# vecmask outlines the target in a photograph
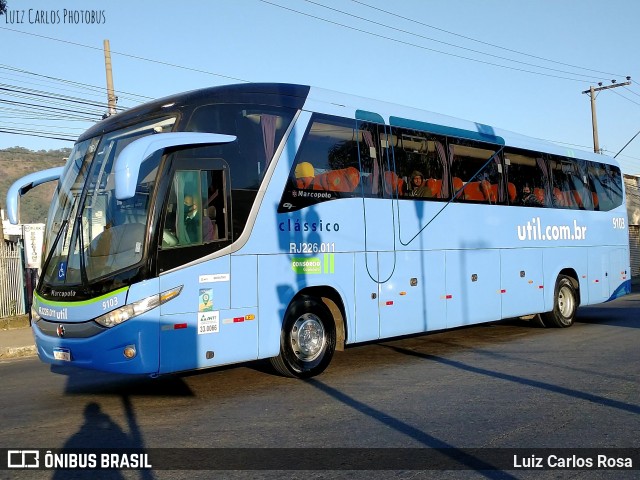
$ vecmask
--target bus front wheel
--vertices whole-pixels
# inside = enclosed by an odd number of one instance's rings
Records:
[[[573,324],[575,315],[578,305],[578,296],[572,280],[568,276],[560,275],[557,280],[554,292],[554,306],[553,311],[541,314],[543,320],[545,325],[554,327],[563,328],[569,327]]]
[[[302,296],[292,302],[286,312],[281,333],[280,346],[280,352],[278,356],[271,359],[272,366],[281,374],[288,377],[309,378],[322,373],[331,361],[336,345],[336,333],[332,316],[327,306],[319,299],[309,296]]]

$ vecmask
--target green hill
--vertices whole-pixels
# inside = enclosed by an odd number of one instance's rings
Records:
[[[55,167],[63,166],[71,151],[70,148],[55,150],[48,150],[32,151],[22,147],[13,147],[6,149],[0,150],[0,207],[6,211],[6,195],[9,188],[14,181],[27,174],[37,171]],[[22,197],[20,207],[20,217],[21,223],[45,223],[52,196],[56,182],[50,182],[35,188]]]

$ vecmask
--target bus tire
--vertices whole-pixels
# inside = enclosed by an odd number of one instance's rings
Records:
[[[578,297],[576,289],[571,278],[563,275],[559,275],[554,292],[554,306],[553,311],[541,314],[542,320],[546,326],[561,328],[569,327],[573,324],[578,305]]]
[[[271,358],[272,365],[282,376],[297,378],[310,378],[323,372],[330,362],[336,347],[336,334],[333,318],[327,306],[319,299],[309,296],[301,296],[293,301],[289,306],[285,314],[280,341],[280,352],[278,356]]]

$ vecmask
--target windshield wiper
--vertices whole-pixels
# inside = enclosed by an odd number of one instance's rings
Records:
[[[50,246],[49,252],[43,265],[43,272],[47,272],[52,257],[58,243],[63,232],[66,228],[68,223],[68,219],[64,219],[61,224],[58,232],[51,247]]]
[[[86,263],[85,262],[84,235],[82,217],[81,217],[76,221],[80,224],[78,225],[79,245],[79,253],[80,269],[82,284],[87,286],[88,282],[88,278],[85,267]]]

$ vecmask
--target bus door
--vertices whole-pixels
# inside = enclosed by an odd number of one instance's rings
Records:
[[[165,195],[159,222],[158,265],[161,292],[179,285],[184,285],[181,294],[171,302],[161,305],[160,334],[160,373],[219,365],[257,356],[257,327],[254,322],[248,322],[240,328],[226,329],[222,327],[223,320],[229,315],[230,305],[231,264],[229,255],[207,260],[202,259],[231,244],[233,233],[231,223],[230,167],[225,160],[214,155],[206,147],[181,150],[168,156],[167,187],[158,195]],[[227,345],[236,345],[232,349]]]
[[[384,125],[364,122],[358,122],[359,158],[363,199],[364,229],[364,245],[366,264],[371,279],[378,283],[383,283],[389,280],[392,275],[395,264],[395,237],[393,216],[394,208],[392,202],[384,198],[384,175],[389,169],[389,162],[386,145],[381,145],[381,138],[386,137]],[[381,263],[379,255],[385,252],[392,255],[385,255],[385,260]]]
[[[388,164],[385,157],[385,170],[383,178],[384,195],[393,208],[392,220],[396,236],[394,253],[384,252],[379,255],[382,268],[393,269],[391,277],[388,281],[380,284],[380,328],[382,338],[446,328],[446,303],[442,298],[445,282],[445,255],[443,251],[429,250],[429,243],[443,235],[442,229],[425,229],[426,219],[435,215],[433,208],[442,208],[443,203],[430,201],[426,194],[427,184],[425,179],[424,196],[415,194],[415,185],[411,184],[413,171],[418,171],[427,179],[431,179],[430,188],[436,193],[434,178],[442,178],[442,171],[430,164],[437,161],[435,143],[424,133],[392,126],[381,140],[383,147],[387,146]]]
[[[356,253],[356,299],[358,314],[356,329],[356,340],[362,341],[380,338],[379,313],[380,286],[391,278],[395,267],[395,239],[392,202],[384,198],[384,175],[388,163],[386,146],[380,142],[385,135],[385,126],[381,116],[365,112],[359,112],[359,118],[373,119],[377,122],[357,120],[357,127],[359,165],[361,178],[360,189],[362,196],[362,213],[364,217],[363,252]]]

